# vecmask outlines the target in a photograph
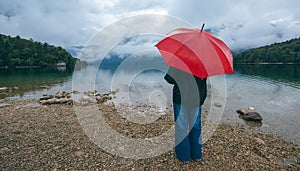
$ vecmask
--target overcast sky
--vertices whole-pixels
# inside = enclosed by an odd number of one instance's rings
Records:
[[[240,49],[251,48],[300,37],[300,0],[294,0],[209,0],[210,1],[195,0],[102,0],[0,0],[0,33],[13,36],[19,35],[25,38],[32,38],[37,41],[46,42],[67,48],[73,46],[83,45],[95,34],[103,28],[121,19],[132,16],[142,14],[161,14],[176,17],[190,23],[196,27],[201,27],[202,23],[206,23],[206,29],[212,30],[216,36],[224,41],[233,50]]]

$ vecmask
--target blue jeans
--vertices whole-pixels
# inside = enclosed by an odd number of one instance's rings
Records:
[[[188,107],[184,105],[173,103],[175,122],[175,151],[177,158],[185,162],[189,161],[191,156],[194,159],[201,159],[202,157],[202,147],[201,124],[201,106],[192,107]]]

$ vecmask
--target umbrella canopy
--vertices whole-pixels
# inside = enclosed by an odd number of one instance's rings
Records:
[[[209,32],[202,31],[203,27],[199,29],[180,28],[175,30],[170,33],[162,40],[155,45],[159,50],[165,61],[167,65],[174,67],[194,75],[201,78],[205,78],[211,76],[222,74],[229,74],[233,73],[233,57],[231,52],[224,42],[219,39],[215,37]]]

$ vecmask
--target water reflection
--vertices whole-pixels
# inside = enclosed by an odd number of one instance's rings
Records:
[[[300,64],[236,64],[238,65],[234,65],[235,73],[236,74],[241,74],[251,76],[256,76],[265,79],[265,80],[278,81],[281,83],[285,83],[292,86],[300,87]]]
[[[243,118],[240,114],[238,117],[243,120],[243,122],[247,125],[249,129],[254,129],[259,128],[264,124],[262,122],[248,121],[243,119]]]
[[[0,72],[0,87],[7,87],[11,90],[8,93],[4,94],[0,94],[0,98],[3,98],[9,96],[15,96],[17,95],[22,97],[23,96],[28,92],[37,91],[41,91],[55,85],[64,85],[67,81],[71,79],[72,75],[72,71],[68,70],[62,71],[55,69],[38,69],[34,68],[36,69],[1,69]]]

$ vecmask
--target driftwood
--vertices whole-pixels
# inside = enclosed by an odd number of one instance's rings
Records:
[[[248,110],[244,109],[241,109],[237,110],[237,113],[239,113],[241,118],[248,121],[257,121],[259,122],[263,120],[260,114],[256,112],[249,112]]]
[[[11,89],[7,87],[0,87],[0,93],[6,93],[10,91],[11,91]]]
[[[65,99],[55,99],[41,100],[40,101],[41,104],[44,105],[59,104],[72,104],[73,102],[73,100],[71,99],[67,99],[63,98]]]
[[[69,91],[61,91],[55,94],[48,95],[48,94],[43,95],[40,99],[40,103],[43,105],[60,104],[73,104],[73,100],[69,98],[71,98],[71,93],[73,92]]]
[[[96,90],[94,91],[90,91],[84,92],[85,96],[78,100],[73,101],[71,98],[71,94],[76,94],[80,92],[73,90],[75,91],[61,91],[55,94],[48,95],[48,94],[43,95],[40,99],[40,103],[43,105],[60,104],[66,104],[85,105],[98,103],[103,103],[107,101],[112,99],[112,95],[116,94],[118,91],[119,90],[109,92],[104,94],[99,94]]]

